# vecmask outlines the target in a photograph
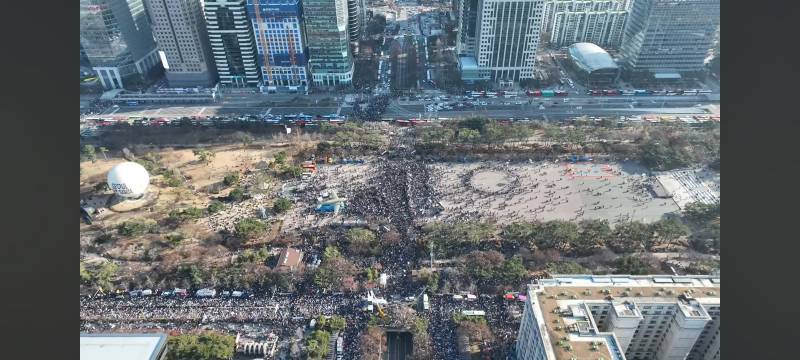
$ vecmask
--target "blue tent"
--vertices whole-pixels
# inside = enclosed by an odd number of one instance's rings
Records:
[[[315,210],[318,212],[328,213],[332,213],[337,211],[337,206],[333,204],[323,204],[325,205],[321,205]]]

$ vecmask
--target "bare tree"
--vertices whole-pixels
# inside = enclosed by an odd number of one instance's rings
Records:
[[[361,358],[365,360],[382,360],[382,353],[387,347],[387,340],[385,335],[385,331],[381,328],[376,326],[369,326],[359,338],[359,346]]]

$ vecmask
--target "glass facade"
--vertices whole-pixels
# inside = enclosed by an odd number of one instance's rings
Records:
[[[122,88],[121,79],[137,73],[142,74],[159,63],[153,56],[156,46],[142,0],[80,0],[80,43],[90,63],[103,78],[104,73],[96,68],[114,69],[113,84],[104,82],[107,79],[102,78],[106,87]]]
[[[326,86],[348,84],[352,81],[352,77],[354,65],[350,48],[349,46],[347,0],[305,0],[303,4],[304,15],[309,54],[309,67],[315,84]]]
[[[720,22],[720,0],[636,0],[633,5],[628,20],[621,49],[624,65],[627,70],[637,72],[691,72],[703,70],[705,60],[714,45],[714,36]]]

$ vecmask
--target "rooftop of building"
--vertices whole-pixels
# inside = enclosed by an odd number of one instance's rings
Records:
[[[276,268],[294,268],[300,265],[302,261],[303,253],[302,251],[292,248],[287,247],[280,252],[276,266]]]
[[[476,60],[474,57],[466,56],[461,56],[463,57],[459,57],[459,63],[462,70],[478,70],[478,65]]]
[[[167,335],[158,333],[140,334],[115,333],[113,334],[80,334],[80,360],[105,360],[109,359],[120,360],[157,360],[160,356],[166,345],[167,341]]]
[[[558,360],[583,359],[625,360],[624,354],[613,333],[599,331],[587,303],[609,302],[618,317],[640,317],[641,314],[635,303],[644,301],[677,303],[681,312],[688,317],[709,318],[701,303],[717,303],[720,296],[719,278],[710,276],[641,276],[619,275],[602,276],[584,275],[555,275],[550,279],[544,279],[531,286],[530,299],[538,301],[542,321],[540,325],[547,328],[547,336],[545,340],[551,345],[547,356]]]
[[[578,67],[588,72],[592,72],[604,69],[618,69],[617,65],[609,54],[602,48],[592,43],[587,43],[576,43],[569,46],[568,51],[571,57]]]

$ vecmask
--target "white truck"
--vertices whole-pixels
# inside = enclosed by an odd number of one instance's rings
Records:
[[[211,297],[215,297],[217,293],[215,289],[208,288],[204,288],[204,289],[197,290],[196,295],[197,297],[202,298]]]

